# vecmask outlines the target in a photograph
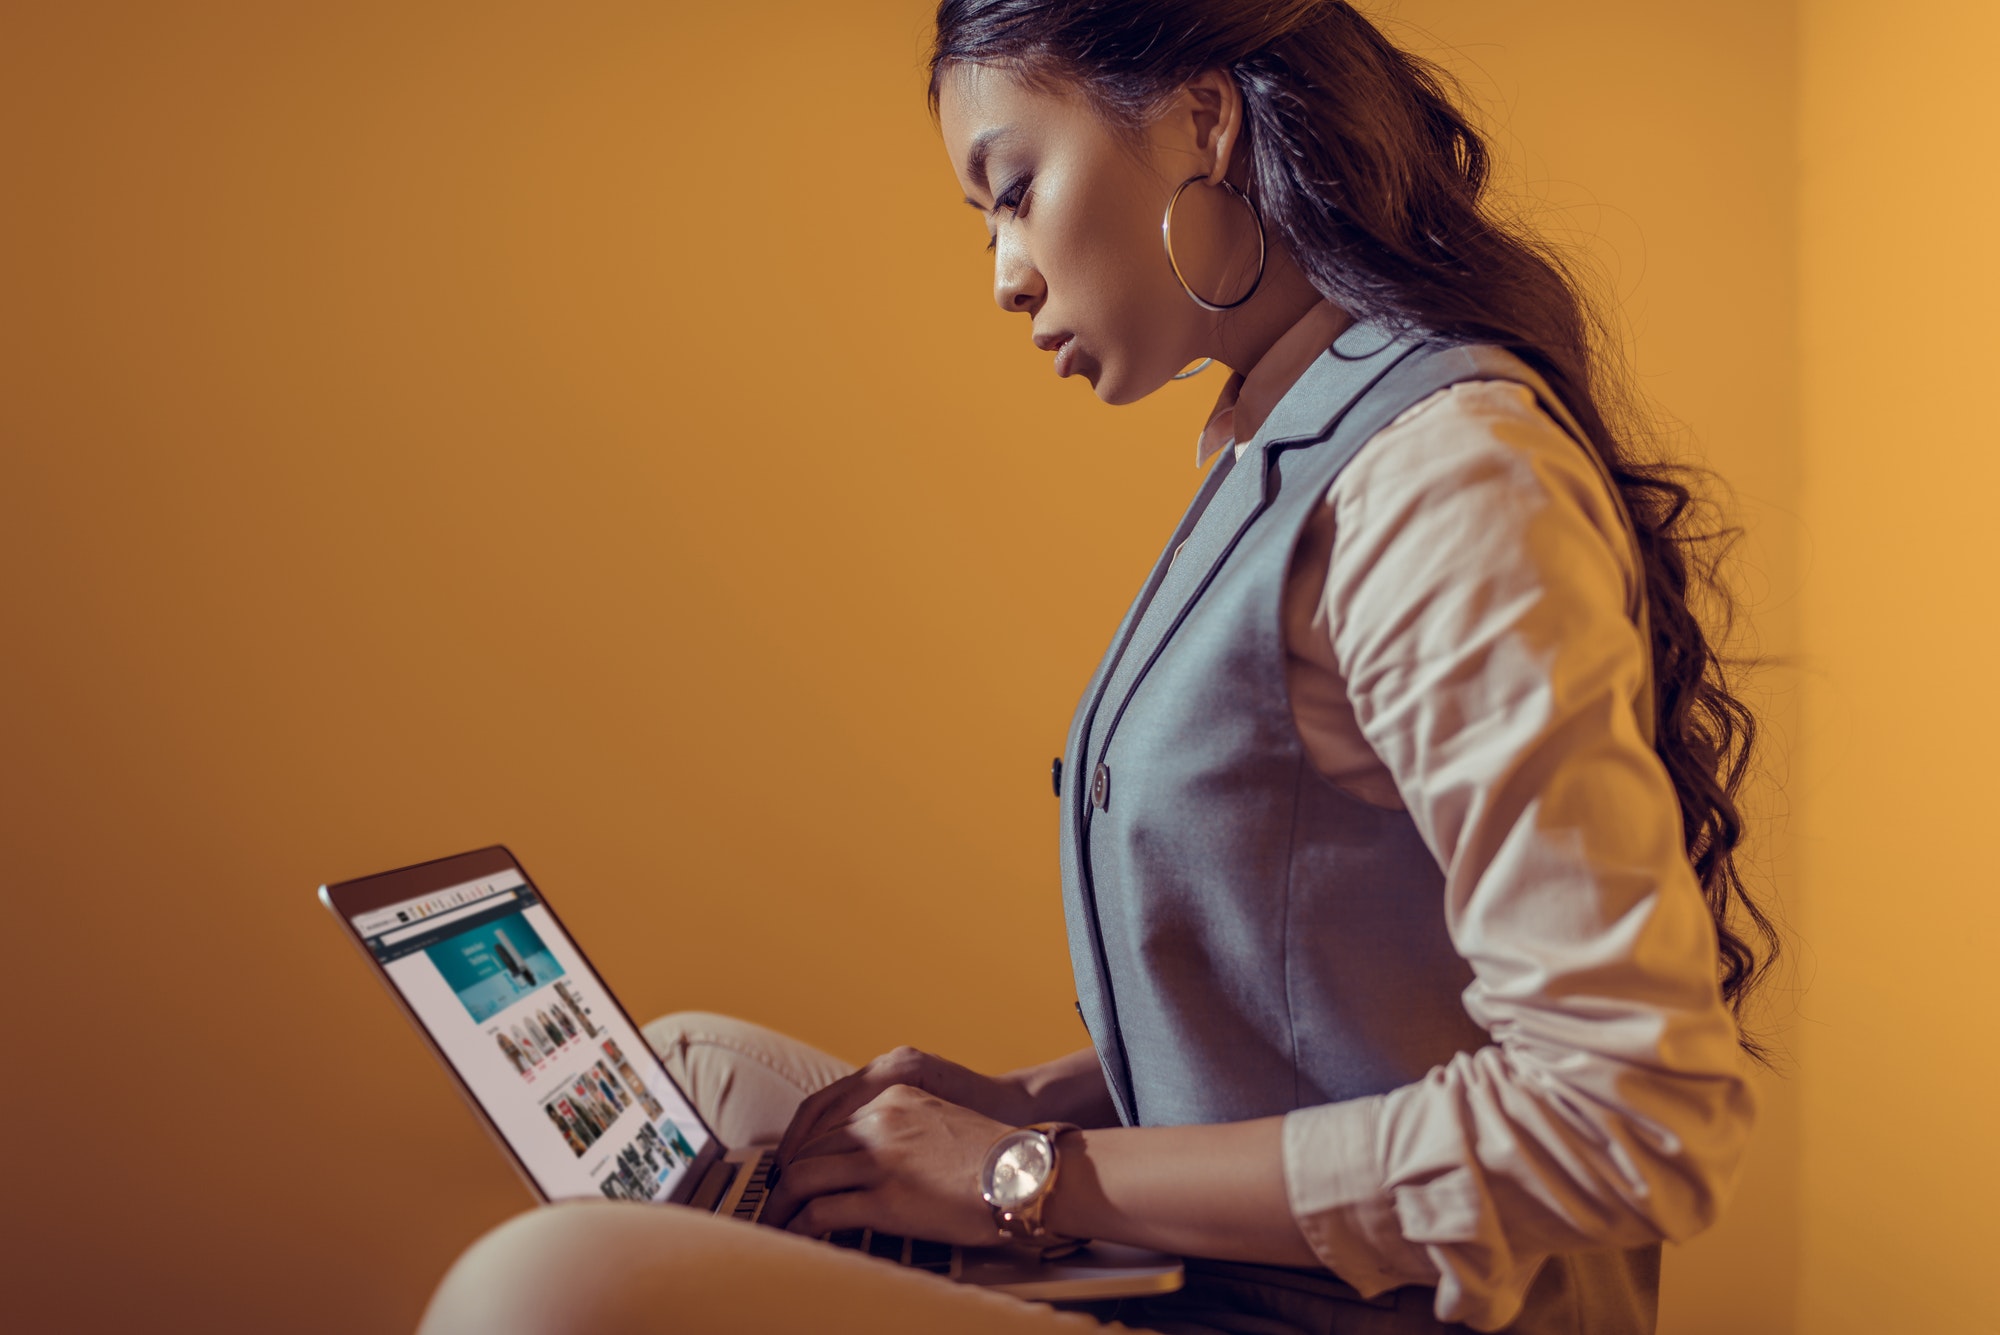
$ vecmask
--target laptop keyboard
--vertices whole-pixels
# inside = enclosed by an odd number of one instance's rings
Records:
[[[864,1229],[845,1229],[822,1236],[822,1240],[843,1248],[860,1251],[877,1258],[939,1274],[950,1275],[953,1251],[952,1245]],[[732,1212],[734,1217],[747,1221],[756,1220],[768,1196],[775,1159],[772,1151],[766,1150],[751,1164],[745,1188]]]
[[[775,1153],[770,1150],[764,1150],[750,1167],[750,1174],[747,1184],[732,1213],[737,1219],[754,1220],[763,1206],[771,1185],[770,1180],[775,1164]]]
[[[824,1238],[836,1246],[865,1252],[869,1255],[939,1274],[950,1274],[953,1248],[948,1244],[877,1232],[871,1229],[847,1229],[833,1232]]]

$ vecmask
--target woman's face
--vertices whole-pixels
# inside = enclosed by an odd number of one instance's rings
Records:
[[[984,214],[995,254],[995,296],[1002,310],[1029,316],[1035,345],[1053,354],[1057,374],[1083,374],[1106,403],[1129,403],[1154,391],[1212,344],[1216,317],[1191,302],[1169,267],[1161,241],[1161,216],[1177,184],[1210,168],[1217,154],[1201,151],[1199,113],[1163,117],[1137,145],[1108,126],[1080,94],[1031,89],[1003,71],[974,64],[950,68],[940,86],[940,125],[966,200]],[[1190,282],[1206,293],[1240,292],[1248,286],[1237,233],[1248,228],[1247,216],[1230,217],[1226,193],[1197,185],[1185,192],[1175,211],[1175,254]]]

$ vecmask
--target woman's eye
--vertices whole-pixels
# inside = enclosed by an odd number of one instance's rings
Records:
[[[1018,213],[1025,200],[1029,190],[1029,179],[1024,177],[1008,187],[995,201],[994,210],[996,214],[1002,211]],[[986,250],[991,251],[997,249],[997,231],[990,237]]]

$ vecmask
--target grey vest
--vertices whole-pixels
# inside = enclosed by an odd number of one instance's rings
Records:
[[[1315,770],[1294,724],[1286,685],[1280,602],[1295,545],[1314,508],[1358,449],[1407,408],[1452,383],[1496,378],[1524,383],[1579,442],[1584,434],[1531,368],[1499,348],[1418,342],[1363,323],[1346,331],[1285,396],[1237,459],[1225,451],[1167,545],[1083,696],[1068,737],[1059,786],[1064,907],[1080,1011],[1099,1053],[1119,1116],[1126,1124],[1163,1125],[1245,1120],[1391,1090],[1490,1040],[1460,1003],[1471,974],[1445,929],[1443,874],[1409,816],[1351,798]],[[1586,1258],[1557,1258],[1535,1286],[1568,1310],[1577,1285],[1614,1290],[1593,1303],[1592,1334],[1651,1329],[1654,1248],[1641,1255],[1603,1253],[1607,1275]],[[1381,1330],[1438,1330],[1420,1301],[1402,1319],[1376,1308]],[[1515,1329],[1568,1330],[1571,1326],[1526,1318]]]

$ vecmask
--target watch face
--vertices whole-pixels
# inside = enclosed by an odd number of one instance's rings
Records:
[[[992,1204],[1003,1209],[1012,1209],[1032,1200],[1048,1180],[1053,1162],[1051,1148],[1047,1138],[1037,1132],[1025,1131],[1008,1138],[995,1147],[986,1175],[987,1194]]]

